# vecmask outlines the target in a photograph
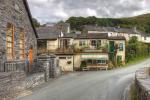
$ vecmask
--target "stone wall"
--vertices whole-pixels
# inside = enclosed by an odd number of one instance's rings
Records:
[[[6,47],[6,41],[7,25],[9,24],[13,25],[15,29],[14,32],[14,51],[13,49],[14,56],[13,60],[20,60],[21,58],[20,54],[19,39],[20,29],[23,29],[25,38],[25,53],[29,52],[29,49],[32,45],[33,49],[33,59],[36,58],[37,52],[37,42],[35,33],[31,23],[30,18],[28,13],[24,2],[22,2],[26,0],[0,0],[0,67],[2,67],[3,66],[5,61],[7,61],[6,52],[5,53]],[[3,68],[0,68],[2,70],[3,72]]]
[[[26,74],[22,71],[23,72],[19,71],[14,71],[16,72],[11,72],[5,73],[7,72],[1,73],[0,74],[0,100],[12,100],[13,97],[15,97],[27,89],[32,88],[33,88],[44,83],[45,81],[45,74],[43,73],[39,73],[33,74],[27,77],[26,78]]]
[[[21,91],[25,90],[24,89],[24,88],[23,84],[24,86],[23,82],[25,81],[25,78],[26,76],[24,72],[11,72],[7,73],[0,73],[0,97],[2,100],[4,99],[2,98],[6,98],[4,100],[6,99],[10,99],[11,98]]]
[[[45,83],[45,74],[43,73],[36,73],[26,78],[25,83],[25,88],[29,89],[27,88],[33,88],[44,83]]]
[[[150,100],[150,79],[149,72],[149,68],[143,68],[145,69],[141,69],[136,72],[136,78],[135,82],[137,90],[137,94],[138,100]]]

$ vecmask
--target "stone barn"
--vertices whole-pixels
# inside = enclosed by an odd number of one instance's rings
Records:
[[[29,72],[32,70],[33,62],[37,55],[37,39],[36,41],[37,36],[36,31],[33,24],[32,18],[27,1],[28,0],[0,0],[0,71],[3,72],[14,71],[20,69],[24,69]],[[27,62],[28,66],[29,67],[23,67],[24,64],[25,66]]]

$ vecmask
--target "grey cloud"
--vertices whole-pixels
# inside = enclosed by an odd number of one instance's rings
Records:
[[[114,17],[112,18],[121,17],[128,17],[133,16],[139,14],[146,13],[150,12],[150,0],[28,0],[33,16],[39,19],[41,23],[51,22],[55,22],[60,20],[64,20],[71,16],[82,16],[86,17],[89,16],[106,17]]]

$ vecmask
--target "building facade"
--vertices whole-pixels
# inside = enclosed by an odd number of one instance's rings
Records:
[[[86,69],[86,70],[95,69],[107,69],[108,67],[109,62],[113,62],[118,60],[121,64],[125,64],[125,37],[121,36],[117,36],[111,37],[113,36],[108,36],[108,33],[94,34],[74,34],[68,33],[70,34],[64,34],[63,37],[56,37],[52,38],[52,37],[48,39],[48,35],[46,35],[45,39],[44,37],[42,38],[39,37],[38,41],[40,41],[38,43],[42,44],[41,41],[42,41],[46,44],[43,44],[47,47],[43,47],[43,45],[39,46],[39,50],[41,49],[44,50],[38,53],[42,54],[56,54],[59,59],[59,66],[61,66],[62,71],[70,71]],[[111,53],[108,49],[113,48],[113,50]],[[37,33],[40,34],[44,34],[42,33]],[[113,42],[113,45],[110,44]],[[117,44],[117,48],[115,48],[116,46]]]
[[[132,37],[135,37],[133,36],[137,37],[138,41],[145,43],[150,43],[150,35],[142,32],[138,30],[137,29],[136,27],[132,28],[123,28],[117,27],[119,28],[113,27],[103,27],[97,26],[85,25],[83,28],[83,32],[86,33],[93,33],[95,34],[108,33],[108,36],[123,36],[125,37],[127,41]]]
[[[5,71],[9,70],[6,65],[7,63],[12,64],[15,62],[21,62],[23,63],[28,59],[30,65],[32,65],[34,59],[36,58],[37,54],[37,36],[36,31],[34,27],[32,22],[32,18],[27,1],[28,0],[0,0],[0,71]],[[29,71],[33,68],[28,68],[28,72]],[[14,70],[11,68],[10,68],[10,70]],[[16,67],[15,64],[13,67]],[[9,66],[11,67],[13,66]]]

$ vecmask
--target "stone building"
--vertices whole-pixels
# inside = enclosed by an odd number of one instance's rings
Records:
[[[14,65],[17,65],[16,62],[19,62],[19,64],[24,64],[27,59],[28,59],[29,63],[28,71],[31,71],[32,67],[31,66],[33,62],[33,61],[36,57],[37,53],[37,39],[36,41],[37,36],[36,31],[33,25],[32,18],[27,1],[28,0],[0,0],[0,70],[1,72],[6,71],[8,71],[8,68],[6,67],[11,67],[9,70],[16,70],[16,66]],[[12,66],[9,66],[10,65]]]

